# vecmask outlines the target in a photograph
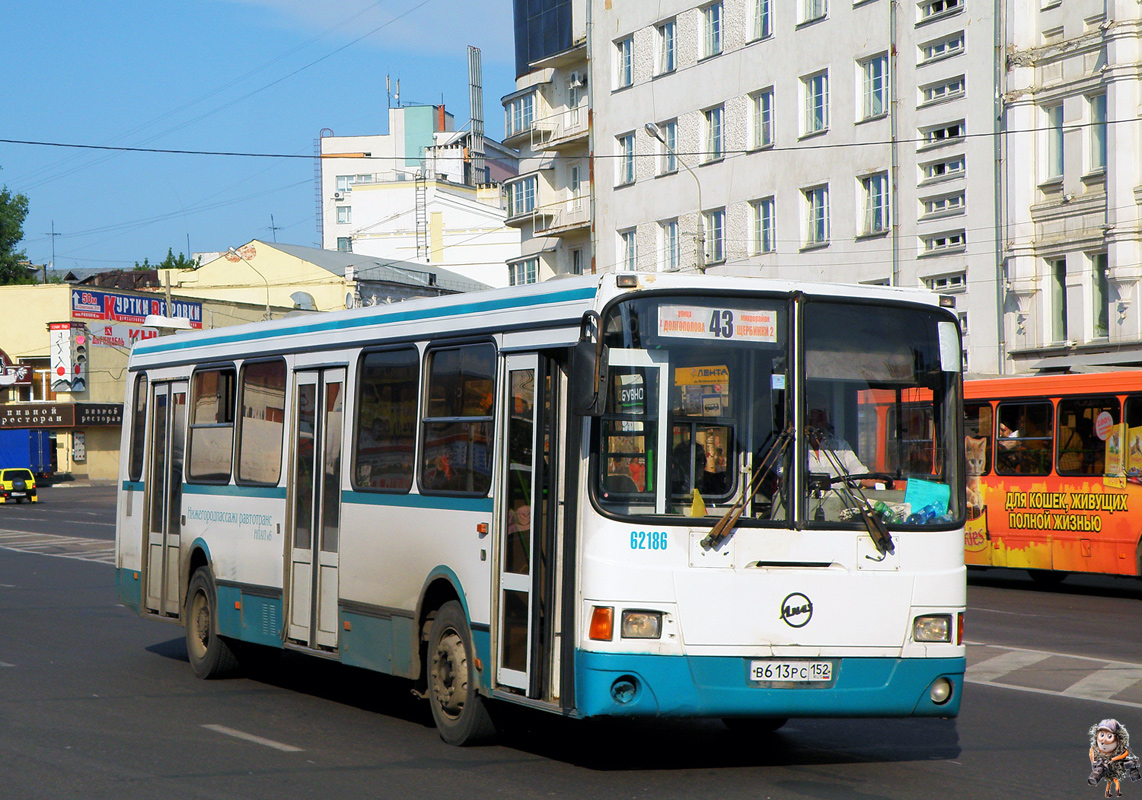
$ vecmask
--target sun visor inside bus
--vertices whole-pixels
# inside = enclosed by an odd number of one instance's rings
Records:
[[[915,383],[914,360],[911,350],[904,351],[836,349],[825,350],[809,349],[806,353],[806,375],[807,379],[838,380],[851,380],[858,375],[870,383],[902,382]]]

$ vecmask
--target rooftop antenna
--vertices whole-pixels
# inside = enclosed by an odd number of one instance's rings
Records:
[[[392,108],[392,94],[391,75],[386,75],[386,90],[387,108],[390,109]]]
[[[55,238],[63,234],[55,232],[54,225],[54,220],[51,221],[51,232],[50,232],[52,247],[52,253],[51,266],[54,271],[55,269]],[[47,284],[47,265],[45,265],[43,271],[43,283]]]
[[[396,105],[399,109],[400,105],[400,82],[399,77],[396,81],[396,89],[394,97]]]
[[[274,244],[277,242],[276,237],[276,231],[283,228],[275,225],[274,220],[273,214],[271,214],[271,224],[269,228],[272,232]],[[189,246],[189,239],[188,241],[188,248]]]

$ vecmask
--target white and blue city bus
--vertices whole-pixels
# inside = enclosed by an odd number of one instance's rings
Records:
[[[761,731],[793,717],[956,716],[964,671],[964,485],[960,337],[955,316],[929,292],[700,275],[619,273],[280,320],[149,340],[135,345],[130,359],[117,514],[118,592],[140,614],[182,624],[194,673],[207,679],[231,670],[247,643],[298,651],[410,679],[427,698],[444,740],[460,744],[490,736],[495,704],[516,703],[573,717],[713,717]],[[889,450],[917,449],[881,422],[920,402],[927,408],[923,459],[896,458],[894,473],[867,471]]]

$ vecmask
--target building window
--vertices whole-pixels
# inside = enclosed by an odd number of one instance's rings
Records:
[[[1091,119],[1090,132],[1090,171],[1093,172],[1106,169],[1107,165],[1107,98],[1104,94],[1090,98],[1090,115]]]
[[[1050,333],[1051,341],[1062,342],[1067,340],[1067,298],[1066,275],[1066,259],[1058,259],[1048,262],[1050,285]]]
[[[616,42],[616,88],[621,88],[629,86],[633,83],[633,37],[628,37]]]
[[[636,229],[632,229],[634,228],[619,232],[619,254],[620,262],[618,266],[619,270],[626,271],[637,271],[637,248]]]
[[[823,132],[828,128],[828,73],[826,71],[802,79],[802,83],[805,102],[803,131],[804,135],[808,135]]]
[[[925,283],[928,289],[934,292],[963,292],[966,288],[966,272],[959,272],[951,274],[938,276],[926,279]],[[966,334],[966,327],[964,331]]]
[[[772,114],[773,102],[773,89],[769,88],[750,96],[751,106],[751,148],[756,149],[771,146],[773,142]]]
[[[864,200],[865,215],[864,224],[864,234],[875,234],[887,231],[889,227],[889,183],[887,171],[861,178]]]
[[[508,218],[530,213],[535,210],[535,196],[537,180],[535,176],[531,176],[508,185]]]
[[[337,250],[340,252],[352,252],[352,237],[337,237]]]
[[[921,92],[921,103],[933,103],[963,96],[965,89],[964,75],[922,87]]]
[[[829,210],[828,187],[826,185],[803,190],[806,207],[806,228],[804,242],[807,247],[823,245],[829,243]]]
[[[634,156],[634,134],[631,133],[616,137],[617,151],[619,156],[618,160],[616,185],[627,185],[633,183],[635,179]]]
[[[533,122],[534,96],[532,92],[509,101],[505,108],[505,136],[510,137],[531,129]]]
[[[703,57],[709,57],[720,54],[723,48],[723,11],[722,2],[717,2],[702,8],[704,33],[703,42]]]
[[[576,275],[583,275],[583,253],[582,249],[575,249],[571,251],[571,274]]]
[[[342,192],[351,191],[354,181],[356,176],[350,175],[338,175],[336,178],[336,190]]]
[[[962,139],[964,135],[964,124],[962,120],[957,122],[930,128],[921,129],[921,134],[922,146],[938,146],[951,141]]]
[[[707,265],[720,263],[725,260],[725,209],[721,208],[704,213],[705,261]]]
[[[888,108],[888,58],[883,54],[860,62],[863,91],[863,98],[862,119],[869,119],[887,114]]]
[[[802,14],[801,23],[806,23],[824,18],[827,14],[827,0],[802,0],[801,6]]]
[[[953,35],[921,46],[921,64],[960,54],[964,49],[964,34],[962,31]]]
[[[966,163],[963,155],[958,155],[949,158],[925,164],[921,166],[922,181],[940,181],[964,176]]]
[[[1043,180],[1048,181],[1063,177],[1064,156],[1063,151],[1063,105],[1058,105],[1044,109],[1046,120],[1044,135],[1045,139],[1045,158]]]
[[[956,193],[927,198],[922,201],[922,217],[948,216],[963,213],[965,202],[965,192]]]
[[[675,19],[662,24],[657,28],[658,38],[658,56],[657,73],[662,74],[673,72],[676,68],[676,43],[677,27]]]
[[[671,174],[677,171],[677,160],[676,156],[677,146],[677,120],[672,120],[659,125],[659,130],[666,144],[660,148],[659,174]],[[656,141],[656,147],[660,144]]]
[[[538,279],[538,258],[533,258],[509,264],[509,279],[512,286],[537,283]]]
[[[678,224],[677,219],[663,221],[659,223],[659,271],[677,271],[680,267],[680,254]]]
[[[772,35],[771,0],[754,0],[754,13],[753,22],[752,39],[756,40],[768,38]]]
[[[704,111],[705,123],[705,151],[703,155],[703,164],[722,159],[724,155],[724,144],[723,121],[724,110],[723,105]]]
[[[1109,336],[1109,291],[1108,258],[1107,253],[1095,253],[1091,257],[1092,272],[1092,306],[1093,337],[1098,338],[1105,338]]]
[[[337,220],[337,224],[351,224],[351,206],[336,206]]]
[[[770,253],[776,250],[774,211],[774,197],[768,197],[751,203],[752,219],[752,248],[753,254]]]
[[[951,251],[958,251],[964,249],[966,242],[965,231],[946,232],[923,237],[923,251],[920,255],[936,255]]]
[[[920,21],[924,21],[941,16],[949,15],[963,10],[963,0],[924,0],[918,5]]]

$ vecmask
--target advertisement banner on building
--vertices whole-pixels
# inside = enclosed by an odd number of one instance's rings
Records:
[[[31,366],[12,362],[4,351],[0,349],[0,388],[28,386],[32,385],[32,376],[33,370]]]
[[[166,307],[166,299],[160,296],[144,297],[86,289],[72,289],[72,316],[77,319],[98,320],[141,326],[148,315],[157,315],[188,318],[192,329],[200,329],[202,325],[202,303],[179,300],[172,300],[170,312]]]
[[[157,329],[138,325],[105,324],[96,323],[90,326],[92,346],[102,346],[124,348],[130,348],[135,342],[159,336]]]

